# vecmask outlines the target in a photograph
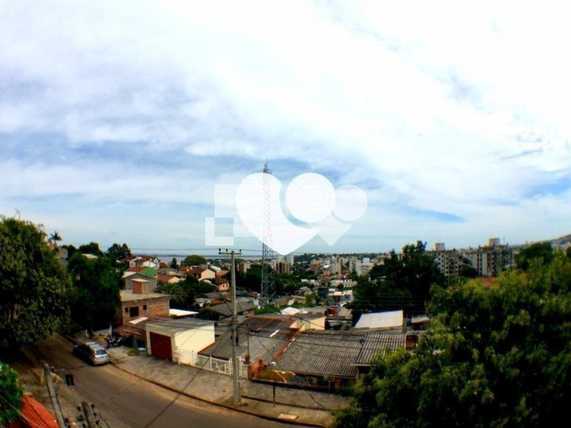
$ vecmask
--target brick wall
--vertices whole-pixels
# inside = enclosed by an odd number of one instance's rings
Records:
[[[123,302],[121,304],[121,324],[126,324],[131,320],[140,317],[168,317],[170,305],[169,302],[169,296],[162,296],[149,299],[144,299],[135,301]]]

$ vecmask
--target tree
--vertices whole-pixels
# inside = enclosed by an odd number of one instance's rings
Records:
[[[207,261],[204,257],[197,255],[189,255],[191,256],[187,256],[182,262],[181,265],[184,266],[190,266],[203,265],[207,263]]]
[[[115,261],[124,262],[127,258],[131,256],[131,251],[125,242],[121,245],[115,243],[110,247],[108,249],[106,254],[111,260]]]
[[[202,281],[200,282],[191,277],[187,277],[184,281],[172,284],[162,284],[157,291],[171,296],[171,306],[180,309],[191,309],[195,304],[196,297],[209,292],[215,291],[216,287],[211,284]]]
[[[261,264],[252,264],[248,270],[244,273],[239,271],[236,274],[236,282],[239,287],[247,290],[260,292],[261,282]],[[266,266],[266,271],[267,273],[270,267]]]
[[[0,345],[15,346],[34,343],[61,329],[68,322],[69,309],[68,305],[69,279],[55,252],[47,243],[46,235],[32,223],[12,218],[0,218]]]
[[[72,245],[63,245],[62,248],[66,250],[67,250],[67,257],[68,259],[72,257],[74,253],[78,251],[77,248]]]
[[[16,420],[18,418],[23,392],[19,384],[17,374],[14,370],[10,368],[7,364],[0,362],[0,426],[7,426],[9,422]]]
[[[82,245],[80,246],[79,247],[77,251],[83,254],[91,254],[97,256],[101,256],[104,254],[103,253],[100,249],[99,244],[94,242],[90,242],[92,243]]]
[[[174,256],[171,261],[170,266],[173,269],[178,269],[179,267],[177,259]]]
[[[459,272],[459,276],[463,278],[474,278],[478,277],[478,272],[474,267],[470,265],[468,261],[464,261],[460,267]]]
[[[55,231],[50,235],[49,240],[51,242],[57,246],[57,243],[62,240],[62,239],[58,232],[56,231]]]
[[[435,263],[433,257],[427,254],[425,243],[419,241],[415,244],[403,246],[402,255],[397,255],[393,250],[383,264],[374,266],[369,273],[369,277],[360,277],[355,288],[354,314],[358,316],[360,312],[367,311],[402,309],[413,311],[421,311],[425,303],[428,299],[431,286],[435,284],[444,284],[445,280]]]
[[[435,287],[431,307],[433,323],[413,353],[399,352],[381,359],[357,385],[353,405],[338,416],[337,426],[350,428],[405,427],[534,427],[551,426],[566,418],[568,404],[571,399],[571,262],[562,254],[557,254],[549,266],[533,263],[528,273],[508,272],[499,277],[496,286],[486,287],[477,279],[462,285],[445,288]]]
[[[297,276],[293,274],[285,273],[279,274],[274,272],[272,276],[273,288],[273,292],[279,295],[284,294],[291,294],[296,292],[302,285],[301,280]]]
[[[119,303],[119,293],[121,282],[121,276],[115,267],[115,263],[110,258],[103,256],[93,259],[88,259],[77,251],[68,262],[68,269],[72,276],[74,285],[72,295],[72,319],[82,327],[92,331],[98,328],[105,328],[114,320]]]
[[[549,242],[542,242],[533,244],[521,250],[519,254],[516,257],[516,264],[518,268],[525,271],[529,269],[530,265],[533,260],[538,260],[544,264],[549,264],[553,260],[554,256],[554,250]]]

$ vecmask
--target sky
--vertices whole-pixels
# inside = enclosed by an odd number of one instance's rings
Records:
[[[571,234],[571,150],[569,108],[571,81],[569,6],[564,2],[500,2],[256,1],[124,0],[120,1],[50,0],[0,0],[0,214],[28,219],[62,235],[65,243],[100,242],[103,247],[119,241],[140,249],[192,249],[204,247],[204,218],[213,215],[214,185],[241,181],[242,177],[261,170],[266,159],[275,176],[285,183],[304,172],[316,172],[329,178],[335,186],[356,185],[368,192],[368,211],[332,248],[316,236],[302,251],[385,251],[416,240],[446,243],[448,247],[476,246],[494,235],[514,244]],[[252,248],[261,246],[255,238],[243,237],[235,245]]]

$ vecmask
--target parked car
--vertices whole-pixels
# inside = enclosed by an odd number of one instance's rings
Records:
[[[101,365],[110,362],[109,356],[105,349],[102,346],[95,342],[89,342],[74,346],[73,351],[74,355],[93,365]]]

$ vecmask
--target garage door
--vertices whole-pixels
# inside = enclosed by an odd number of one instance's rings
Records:
[[[165,359],[172,360],[172,356],[171,337],[151,332],[150,335],[151,352],[153,356]]]

